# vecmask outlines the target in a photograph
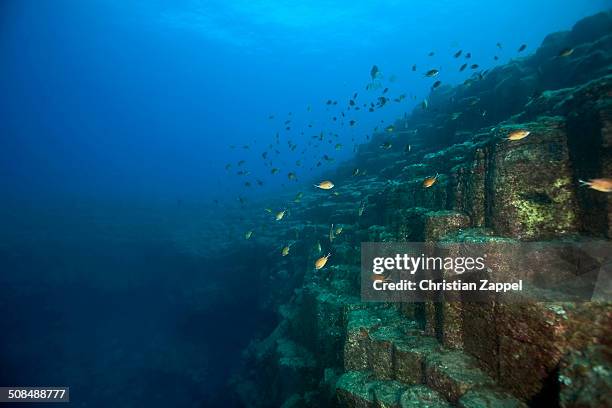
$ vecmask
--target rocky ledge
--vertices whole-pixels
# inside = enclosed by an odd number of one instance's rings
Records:
[[[518,304],[431,301],[419,303],[368,303],[360,301],[359,250],[363,241],[424,241],[481,242],[500,241],[610,240],[612,236],[612,195],[580,187],[578,180],[612,176],[612,14],[607,12],[579,21],[571,31],[549,35],[534,55],[493,69],[485,77],[454,87],[440,88],[431,95],[429,110],[418,109],[395,126],[415,130],[394,137],[393,149],[383,150],[377,147],[391,136],[382,133],[361,148],[354,159],[340,167],[335,177],[337,196],[321,191],[305,196],[282,227],[281,239],[296,242],[289,257],[280,257],[261,274],[270,288],[269,306],[278,310],[281,322],[269,336],[251,344],[244,354],[244,368],[232,385],[246,406],[320,407],[518,407],[529,406],[602,407],[612,402],[612,304],[604,302],[525,302]],[[314,270],[312,262],[329,249],[328,236],[331,224],[343,226],[341,234],[334,234],[332,257],[324,270]],[[505,135],[516,128],[531,130],[529,137],[509,143]],[[259,238],[274,251],[279,244],[279,230]],[[434,187],[424,189],[423,178],[437,173],[441,174]],[[557,51],[568,46],[575,50],[571,57],[560,59]],[[413,143],[407,154],[402,146]],[[355,167],[364,170],[353,176]]]

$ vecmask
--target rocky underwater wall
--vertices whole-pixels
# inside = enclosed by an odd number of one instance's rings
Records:
[[[451,407],[520,407],[524,406],[605,407],[612,402],[612,304],[605,302],[523,302],[518,304],[453,302],[436,299],[420,303],[367,303],[360,300],[360,243],[392,241],[454,242],[551,241],[570,239],[577,242],[612,239],[612,195],[581,187],[578,180],[612,176],[612,14],[608,11],[579,21],[571,31],[550,34],[533,56],[518,59],[456,87],[441,87],[432,93],[428,109],[419,108],[394,124],[398,135],[378,134],[370,144],[362,146],[353,160],[341,166],[333,178],[338,195],[323,191],[304,196],[283,225],[282,239],[293,242],[289,255],[260,273],[268,285],[268,307],[278,309],[281,322],[269,336],[250,345],[244,353],[244,368],[232,384],[243,405],[257,407]],[[530,129],[529,137],[509,143],[505,136],[513,129]],[[330,251],[333,255],[324,270],[314,270],[313,262]],[[278,231],[260,237],[272,247],[279,245]],[[436,185],[423,189],[424,178],[440,173]],[[571,56],[559,58],[559,49],[574,48]],[[393,143],[389,150],[378,147],[387,140]],[[342,232],[330,230],[330,225],[342,226]]]

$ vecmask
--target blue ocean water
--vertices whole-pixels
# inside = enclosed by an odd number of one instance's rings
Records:
[[[0,303],[4,318],[0,323],[0,385],[71,385],[73,406],[217,406],[234,403],[226,386],[248,341],[274,326],[275,317],[266,313],[252,314],[248,305],[258,302],[258,291],[231,292],[238,285],[257,285],[256,277],[229,260],[216,258],[219,249],[233,245],[231,238],[243,233],[239,199],[247,202],[286,193],[325,175],[371,136],[375,127],[387,126],[427,98],[432,82],[422,75],[429,69],[439,69],[442,84],[459,84],[471,73],[445,68],[458,65],[453,55],[460,49],[484,70],[516,58],[519,45],[528,44],[525,53],[533,52],[548,33],[569,29],[578,19],[610,7],[609,0],[528,1],[345,1],[217,0],[147,1],[7,0],[0,3]],[[379,68],[391,98],[407,95],[402,101],[368,113],[367,105],[343,118],[329,99],[344,107],[356,92],[361,105],[374,63]],[[312,142],[320,132],[338,134],[333,143],[317,147]],[[262,152],[269,151],[270,159],[262,160]]]

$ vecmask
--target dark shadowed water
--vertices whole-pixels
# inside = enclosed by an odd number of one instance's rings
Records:
[[[195,256],[177,248],[176,242],[144,237],[152,226],[132,222],[123,224],[117,220],[105,225],[92,216],[87,224],[83,218],[72,226],[68,220],[48,219],[46,233],[29,231],[29,237],[12,237],[15,244],[2,247],[3,271],[0,287],[0,310],[4,311],[0,324],[0,383],[7,385],[70,385],[72,406],[93,407],[126,406],[230,406],[234,403],[227,387],[227,381],[239,362],[241,351],[254,336],[270,328],[275,318],[252,306],[258,303],[258,293],[253,274],[244,268],[240,257],[232,256]],[[117,235],[115,240],[103,235],[103,229],[129,230],[133,236]],[[78,232],[80,238],[76,241],[69,238]]]

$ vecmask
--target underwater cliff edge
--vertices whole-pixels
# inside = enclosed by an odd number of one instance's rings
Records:
[[[605,12],[580,20],[571,31],[550,34],[533,55],[513,60],[459,86],[443,86],[431,93],[428,105],[395,122],[396,134],[379,133],[332,177],[337,195],[316,189],[291,203],[288,217],[270,227],[269,214],[255,214],[260,223],[253,238],[242,245],[254,251],[272,252],[275,261],[257,268],[264,296],[258,307],[278,312],[280,322],[268,336],[254,342],[245,350],[242,371],[231,382],[240,404],[252,407],[280,406],[285,407],[521,407],[525,406],[606,407],[612,402],[612,305],[607,302],[549,302],[527,301],[518,304],[429,301],[418,303],[367,303],[360,300],[360,242],[439,242],[554,241],[568,239],[579,242],[612,239],[612,195],[581,187],[579,181],[612,175],[612,12]],[[530,136],[510,144],[503,136],[513,129],[530,129]],[[329,252],[331,256],[324,270],[315,270],[314,261]],[[280,255],[279,238],[290,243],[291,256]],[[440,173],[432,188],[422,188],[423,178]],[[568,58],[559,58],[559,49],[574,49]],[[341,233],[330,232],[330,225],[342,227]]]

